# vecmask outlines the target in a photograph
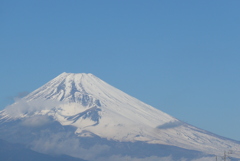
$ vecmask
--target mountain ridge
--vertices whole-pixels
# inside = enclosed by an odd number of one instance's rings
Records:
[[[226,150],[240,151],[240,146],[238,142],[218,136],[185,123],[155,108],[144,103],[114,87],[108,84],[95,76],[91,74],[62,73],[58,76],[41,87],[37,89],[19,101],[9,106],[0,113],[1,117],[9,121],[12,119],[33,120],[37,118],[40,122],[49,117],[58,122],[63,126],[71,126],[76,127],[75,134],[79,137],[91,137],[96,136],[110,140],[126,142],[134,142],[141,141],[150,144],[160,144],[176,146],[183,148],[201,151],[206,153],[219,155]]]

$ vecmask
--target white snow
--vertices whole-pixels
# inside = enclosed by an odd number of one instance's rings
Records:
[[[0,113],[0,115],[11,117],[11,112],[18,107],[18,113],[14,113],[14,118],[19,117],[27,117],[35,115],[48,115],[52,116],[63,125],[72,125],[77,127],[76,134],[80,136],[90,137],[91,133],[110,140],[127,141],[144,141],[150,143],[173,145],[188,149],[197,150],[212,154],[222,154],[223,151],[232,150],[240,153],[240,145],[236,142],[216,136],[192,126],[186,124],[169,115],[142,102],[117,89],[91,74],[87,74],[83,73],[79,74],[69,73],[63,73],[23,98],[25,104],[29,108],[19,109],[20,103],[16,103],[8,107]],[[90,118],[91,112],[86,112],[86,111],[94,108],[98,109],[99,121]],[[85,112],[89,117],[85,118],[81,117],[77,120],[69,119],[70,117],[76,119],[78,114],[81,114]],[[23,115],[23,111],[28,114]]]

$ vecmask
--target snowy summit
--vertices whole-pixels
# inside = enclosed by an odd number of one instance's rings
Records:
[[[63,73],[58,76],[41,87],[31,93],[19,101],[9,106],[1,112],[1,119],[5,122],[9,122],[14,120],[32,118],[40,116],[47,116],[52,118],[63,126],[71,125],[70,126],[76,127],[75,135],[79,137],[91,137],[96,136],[110,140],[125,142],[136,142],[140,141],[150,144],[161,144],[174,146],[186,149],[200,151],[209,154],[220,155],[223,151],[230,150],[240,153],[240,144],[235,141],[218,136],[185,123],[151,106],[146,104],[114,87],[108,84],[102,80],[91,74],[79,73],[81,74],[67,73]],[[234,157],[240,157],[233,154]]]

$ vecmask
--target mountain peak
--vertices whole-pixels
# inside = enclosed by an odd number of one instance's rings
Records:
[[[167,114],[148,105],[112,86],[92,74],[80,73],[66,73],[64,72],[44,85],[22,99],[27,103],[29,108],[26,111],[26,107],[21,113],[21,117],[27,114],[43,114],[54,115],[59,121],[59,119],[69,123],[77,123],[77,120],[71,122],[72,118],[79,118],[81,117],[82,121],[87,119],[82,119],[83,114],[91,114],[90,118],[93,122],[87,124],[95,125],[99,120],[100,117],[102,126],[117,126],[127,124],[135,125],[133,124],[146,124],[152,127],[156,127],[170,121],[176,121],[176,119]],[[17,101],[12,107],[19,106]],[[114,135],[120,130],[115,130]],[[41,105],[38,105],[40,101]]]
[[[64,72],[43,86],[31,93],[27,96],[26,97],[27,100],[38,99],[40,98],[45,99],[52,99],[60,101],[66,101],[73,102],[78,101],[74,98],[78,98],[83,97],[79,95],[87,94],[85,88],[91,84],[95,81],[96,77],[89,73],[90,74],[82,73],[68,73]]]
[[[49,117],[64,126],[68,125],[76,127],[74,134],[80,137],[98,136],[110,140],[125,141],[129,141],[133,142],[140,141],[152,144],[164,144],[177,146],[188,149],[198,150],[215,154],[221,152],[230,147],[235,148],[236,151],[240,151],[239,144],[230,140],[227,140],[182,122],[171,116],[151,106],[146,104],[135,98],[110,85],[92,74],[80,73],[66,73],[64,72],[41,87],[31,93],[18,102],[7,107],[4,111],[0,112],[0,118],[9,121],[17,119],[22,120],[24,124],[39,124],[40,120],[45,119]]]
[[[81,75],[89,76],[93,76],[93,74],[89,73],[72,73],[64,72],[62,73],[56,77],[60,76],[64,76],[62,77],[72,75],[76,75],[81,76],[79,75],[83,76]]]

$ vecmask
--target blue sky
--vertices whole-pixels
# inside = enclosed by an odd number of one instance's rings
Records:
[[[214,0],[210,1],[174,0],[168,1],[154,0],[150,1],[134,0],[129,1],[123,0],[114,1],[78,0],[67,1],[63,0],[20,1],[14,0],[1,0],[0,5],[0,70],[1,74],[0,85],[0,109],[11,103],[14,97],[36,89],[63,72],[80,73],[91,73],[127,93],[183,121],[214,133],[240,141],[240,116],[240,84],[240,47],[240,17],[240,0]]]

